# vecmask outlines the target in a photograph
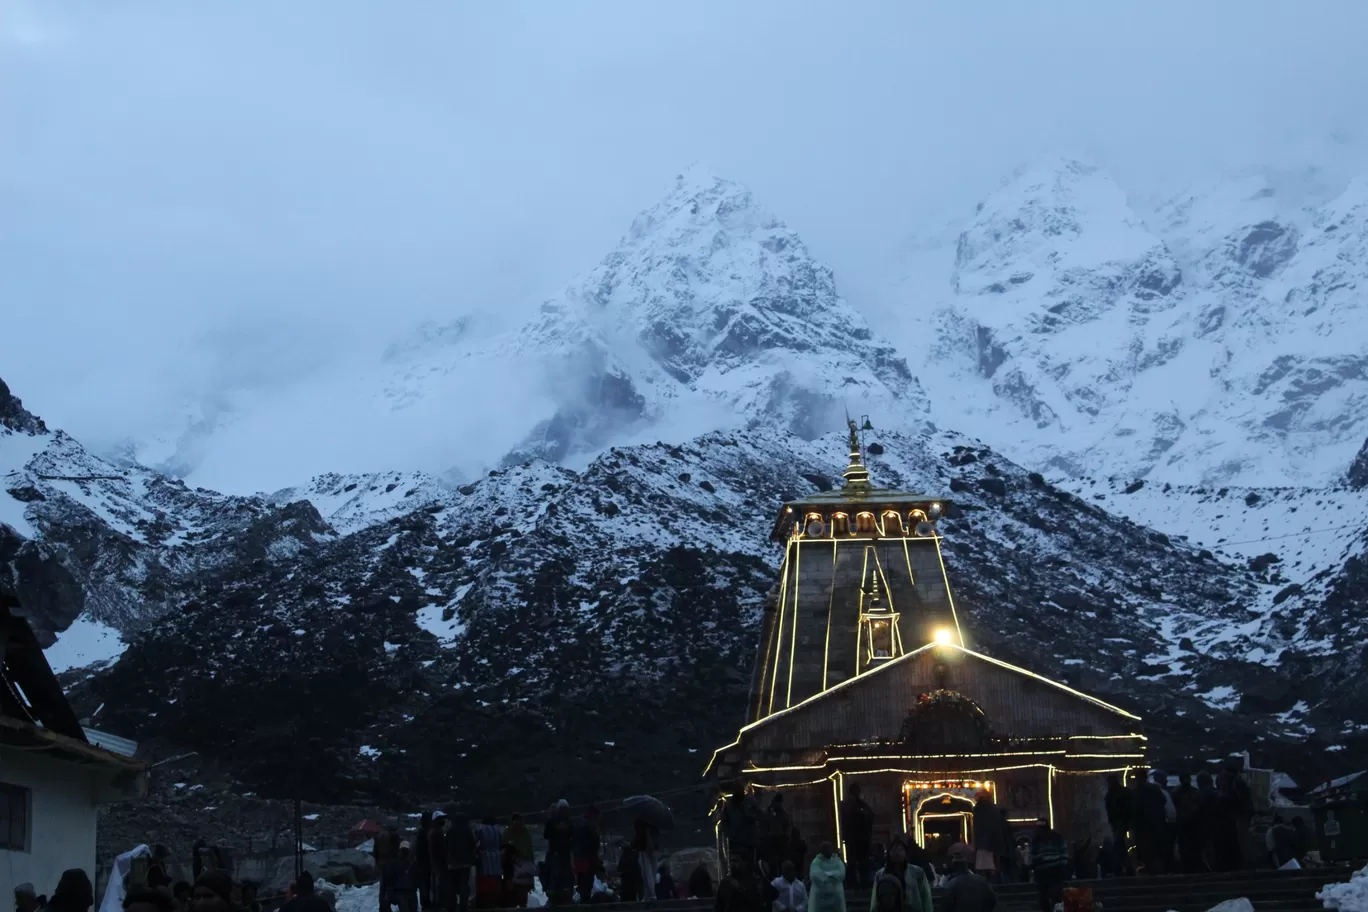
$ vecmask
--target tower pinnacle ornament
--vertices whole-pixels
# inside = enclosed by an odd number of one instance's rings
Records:
[[[869,487],[870,477],[867,467],[862,464],[862,449],[859,438],[859,430],[855,420],[847,418],[849,433],[849,463],[843,473],[844,487]]]

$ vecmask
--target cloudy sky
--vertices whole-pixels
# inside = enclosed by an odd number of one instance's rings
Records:
[[[748,185],[836,269],[839,284],[858,305],[875,301],[898,276],[901,252],[967,211],[1010,170],[1040,155],[1064,152],[1101,163],[1138,194],[1248,165],[1341,172],[1364,159],[1363,99],[1368,97],[1368,2],[1054,2],[969,4],[760,2],[352,2],[29,2],[0,0],[0,376],[51,422],[98,442],[147,433],[174,420],[187,398],[207,402],[234,390],[278,391],[374,353],[421,321],[478,312],[509,320],[594,264],[679,170],[696,160]]]

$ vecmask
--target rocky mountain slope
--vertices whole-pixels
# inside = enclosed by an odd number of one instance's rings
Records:
[[[687,442],[614,448],[579,473],[535,459],[455,490],[415,475],[333,476],[270,501],[161,489],[133,471],[99,462],[63,435],[7,431],[0,454],[50,443],[5,476],[6,489],[42,494],[23,502],[23,519],[45,540],[124,569],[110,588],[159,594],[166,607],[127,629],[128,650],[108,668],[78,676],[73,694],[87,713],[103,703],[102,726],[202,752],[266,794],[384,803],[449,794],[470,802],[521,808],[531,793],[594,797],[692,783],[706,754],[737,725],[755,646],[758,611],[773,582],[777,558],[765,535],[781,500],[838,480],[844,453],[838,433],[807,442],[791,434],[757,429],[706,435]],[[1335,747],[1360,744],[1361,693],[1314,684],[1334,659],[1303,654],[1296,632],[1266,622],[1267,606],[1285,582],[1115,516],[1028,473],[976,441],[943,432],[914,436],[879,431],[871,466],[879,483],[950,494],[956,506],[942,524],[953,583],[978,647],[1151,714],[1158,737],[1174,755],[1248,745],[1303,752],[1306,737]],[[44,476],[110,475],[104,488]],[[1285,727],[1261,724],[1259,712],[1291,713]],[[162,568],[134,581],[130,567]],[[59,510],[80,520],[59,524],[51,518]],[[166,531],[148,537],[136,520]]]
[[[1022,173],[987,198],[959,236],[948,278],[933,274],[911,285],[936,312],[936,339],[914,363],[929,390],[935,414],[970,432],[1006,441],[1015,458],[1055,476],[1113,475],[1195,486],[1325,484],[1336,482],[1368,433],[1368,314],[1362,289],[1368,286],[1368,182],[1356,180],[1329,202],[1306,209],[1283,201],[1267,180],[1248,176],[1171,199],[1153,211],[1139,212],[1111,177],[1079,162],[1061,161]]]

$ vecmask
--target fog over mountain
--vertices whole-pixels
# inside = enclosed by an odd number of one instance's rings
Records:
[[[1259,222],[1233,219],[1232,181],[1263,181],[1276,190],[1280,223],[1305,243],[1316,213],[1344,196],[1366,151],[1357,116],[1368,78],[1356,38],[1368,30],[1368,10],[1354,2],[1297,5],[1064,3],[1026,8],[931,10],[890,3],[834,13],[827,5],[701,3],[678,9],[610,1],[572,10],[513,5],[299,3],[284,7],[61,6],[6,0],[0,11],[0,199],[0,298],[6,338],[3,377],[49,420],[108,457],[139,460],[210,487],[243,493],[294,485],[321,471],[423,470],[469,477],[497,464],[535,426],[564,412],[565,384],[544,370],[506,362],[484,364],[477,383],[451,380],[450,397],[406,400],[387,376],[459,335],[463,346],[517,329],[616,246],[634,217],[695,161],[747,188],[833,272],[839,293],[920,377],[928,372],[923,353],[948,344],[946,314],[964,316],[967,266],[952,259],[959,232],[989,228],[974,208],[1018,172],[1076,160],[1104,175],[1134,222],[1187,277],[1230,232]],[[1003,417],[1013,432],[994,444],[1026,463],[1041,455],[1029,423]],[[1113,413],[1077,418],[1051,404],[1078,444]],[[1042,370],[1042,351],[1019,349],[999,377]],[[713,414],[678,413],[680,439],[722,424]],[[933,408],[985,379],[957,381],[938,398],[935,375],[922,379]],[[1180,282],[1178,314],[1205,312],[1211,301]],[[1171,412],[1193,436],[1211,419],[1181,407]],[[1324,443],[1337,460],[1346,437]]]

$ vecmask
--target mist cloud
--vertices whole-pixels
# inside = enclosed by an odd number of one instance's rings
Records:
[[[837,6],[790,2],[383,4],[346,0],[220,4],[42,4],[0,0],[0,333],[0,375],[54,425],[104,440],[167,423],[189,404],[262,397],[297,402],[297,386],[341,379],[419,323],[475,314],[512,322],[596,262],[692,160],[746,184],[835,268],[842,291],[860,307],[888,294],[916,242],[966,213],[1021,161],[1058,151],[1100,163],[1136,193],[1160,191],[1235,168],[1265,166],[1336,183],[1366,159],[1360,124],[1368,76],[1360,40],[1368,31],[1368,6],[1360,2],[982,4],[971,9],[890,2]],[[432,469],[454,446],[436,433],[374,456]],[[487,410],[472,401],[463,413],[478,425]]]

